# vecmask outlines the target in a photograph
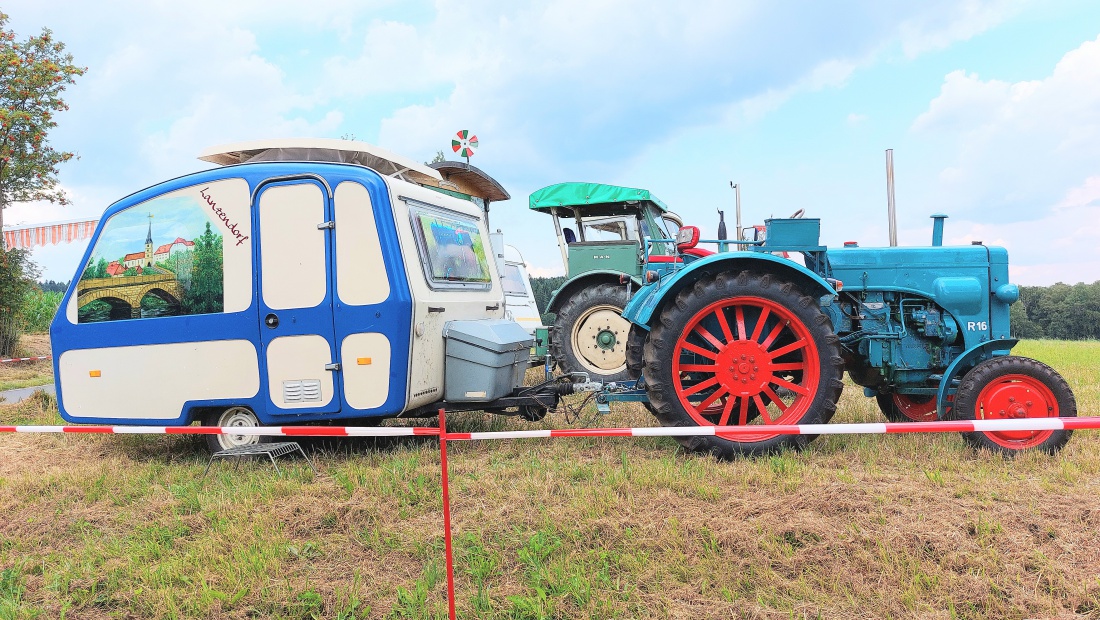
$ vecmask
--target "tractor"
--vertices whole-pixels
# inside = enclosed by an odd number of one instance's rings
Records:
[[[545,312],[557,315],[550,332],[550,352],[559,369],[566,373],[583,372],[596,381],[622,381],[629,378],[626,361],[626,347],[631,325],[620,316],[633,291],[641,287],[645,268],[663,270],[677,259],[671,242],[651,242],[657,239],[672,239],[682,224],[680,218],[648,190],[593,183],[561,183],[543,188],[530,195],[530,209],[552,216],[556,235],[567,274],[567,281],[553,293]]]
[[[1039,361],[1009,354],[1017,341],[1009,336],[1009,306],[1019,299],[1019,288],[1009,281],[1007,250],[981,244],[959,247],[942,246],[944,215],[934,215],[932,247],[860,247],[852,241],[832,250],[820,244],[820,219],[767,219],[762,241],[720,241],[717,253],[701,246],[696,227],[682,227],[674,245],[679,261],[659,258],[660,270],[650,269],[624,309],[623,317],[632,323],[626,362],[645,398],[647,406],[663,425],[759,425],[760,434],[733,439],[716,436],[680,438],[686,448],[722,458],[769,453],[782,448],[803,448],[813,436],[768,433],[769,424],[826,424],[834,416],[846,374],[895,421],[998,419],[1076,416],[1076,403],[1070,387],[1056,371]],[[1070,439],[1068,430],[964,432],[968,444],[1010,454],[1036,449],[1054,454]],[[802,256],[804,265],[782,256]]]

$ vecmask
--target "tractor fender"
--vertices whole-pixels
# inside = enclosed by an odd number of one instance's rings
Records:
[[[1015,339],[999,339],[981,343],[972,347],[953,360],[944,373],[940,381],[937,392],[937,417],[941,420],[945,418],[946,400],[951,390],[952,382],[961,369],[971,367],[984,360],[994,356],[1009,354],[1011,350],[1019,341]]]
[[[611,270],[598,270],[586,272],[568,280],[552,293],[545,312],[557,314],[559,303],[568,299],[578,290],[605,283],[620,284],[620,278],[624,273]],[[637,290],[642,283],[639,277],[629,276],[632,283],[632,290]]]
[[[645,286],[634,295],[624,311],[624,318],[648,330],[657,312],[667,301],[675,298],[679,291],[706,276],[723,272],[737,272],[749,269],[778,276],[799,285],[807,294],[823,297],[835,297],[837,293],[833,287],[819,275],[792,261],[766,253],[748,252],[730,252],[715,254],[692,262],[681,269],[666,275],[656,282]]]

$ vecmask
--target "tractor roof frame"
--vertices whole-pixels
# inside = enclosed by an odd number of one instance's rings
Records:
[[[649,207],[656,209],[662,215],[669,211],[668,207],[648,190],[603,184],[570,182],[552,185],[541,189],[531,194],[529,202],[529,209],[554,215],[555,209],[560,217],[595,217],[637,214]]]

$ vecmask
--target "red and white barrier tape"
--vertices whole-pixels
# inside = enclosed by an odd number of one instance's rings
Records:
[[[946,421],[903,423],[848,423],[826,424],[675,427],[603,428],[446,433],[447,440],[462,441],[575,437],[649,437],[672,436],[719,436],[731,439],[748,436],[773,435],[811,435],[986,432],[1100,429],[1100,417],[1034,418],[1003,420]],[[288,436],[336,436],[359,437],[440,436],[440,429],[432,427],[355,427],[321,426],[219,427],[185,426],[50,426],[17,425],[0,427],[0,433],[169,434]]]
[[[28,357],[12,358],[0,359],[0,363],[10,363],[32,361],[36,361],[50,359],[53,357],[49,355],[44,356]]]

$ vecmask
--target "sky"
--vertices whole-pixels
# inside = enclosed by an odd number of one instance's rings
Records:
[[[885,246],[888,240],[885,150],[893,148],[899,244],[930,245],[932,213],[947,213],[945,243],[1001,245],[1009,250],[1011,279],[1022,286],[1100,281],[1100,4],[1092,0],[896,0],[774,1],[557,0],[548,2],[469,0],[321,0],[305,5],[287,0],[119,0],[108,2],[14,0],[3,7],[21,38],[49,27],[88,72],[66,91],[70,107],[49,137],[54,147],[77,152],[80,158],[63,165],[59,177],[72,205],[18,204],[5,211],[5,224],[27,224],[98,216],[110,203],[159,181],[211,167],[195,158],[207,146],[252,139],[352,136],[424,162],[450,147],[450,137],[463,128],[477,135],[481,146],[470,162],[497,179],[513,198],[493,205],[490,224],[522,251],[534,276],[564,274],[550,218],[526,208],[530,192],[565,181],[601,182],[649,189],[707,237],[716,236],[718,208],[733,220],[734,182],[740,185],[745,226],[805,209],[806,217],[821,217],[823,243]],[[45,279],[68,280],[78,271],[84,246],[72,244],[34,250]]]

